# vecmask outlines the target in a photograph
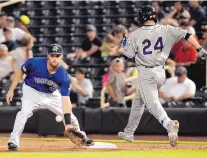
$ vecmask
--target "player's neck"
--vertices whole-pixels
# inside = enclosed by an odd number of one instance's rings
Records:
[[[149,20],[145,22],[144,25],[144,26],[151,25],[149,26],[154,25],[156,24],[153,20]]]
[[[54,74],[57,70],[59,66],[57,67],[55,67],[51,66],[47,61],[47,69],[50,74]]]

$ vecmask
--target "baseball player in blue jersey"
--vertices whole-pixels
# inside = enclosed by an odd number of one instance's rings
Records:
[[[85,145],[93,145],[93,140],[86,137],[85,132],[80,131],[79,124],[77,118],[73,115],[72,110],[71,102],[69,96],[70,79],[66,71],[60,64],[62,60],[63,54],[63,48],[57,44],[52,44],[48,49],[48,53],[47,57],[36,58],[32,58],[26,61],[26,63],[22,65],[21,69],[17,70],[11,86],[7,94],[6,100],[9,105],[12,100],[14,94],[14,90],[24,74],[26,74],[26,78],[24,80],[22,102],[22,109],[17,114],[13,130],[10,136],[8,143],[8,150],[18,150],[19,146],[19,140],[20,136],[29,117],[33,116],[33,110],[41,106],[45,107],[56,114],[62,116],[65,127],[65,131],[78,131],[84,135]]]

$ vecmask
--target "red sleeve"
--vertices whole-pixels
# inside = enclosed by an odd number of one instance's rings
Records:
[[[198,54],[195,48],[191,46],[191,61],[197,61],[198,55]]]

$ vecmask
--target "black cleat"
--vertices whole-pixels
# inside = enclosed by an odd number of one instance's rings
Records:
[[[86,141],[86,146],[93,146],[94,145],[94,141],[90,138],[87,138]]]
[[[18,151],[18,146],[11,142],[9,143],[8,144],[8,150],[14,151]]]

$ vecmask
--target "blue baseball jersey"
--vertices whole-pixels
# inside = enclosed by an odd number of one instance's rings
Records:
[[[63,96],[67,96],[69,95],[70,79],[65,69],[61,66],[60,66],[54,74],[50,74],[48,71],[47,66],[47,58],[45,57],[39,57],[37,58],[32,58],[27,60],[25,64],[23,64],[21,68],[22,70],[22,72],[26,74],[26,77],[24,81],[26,85],[27,85],[37,90],[38,91],[46,93],[52,93],[56,90],[60,90],[61,95]]]

